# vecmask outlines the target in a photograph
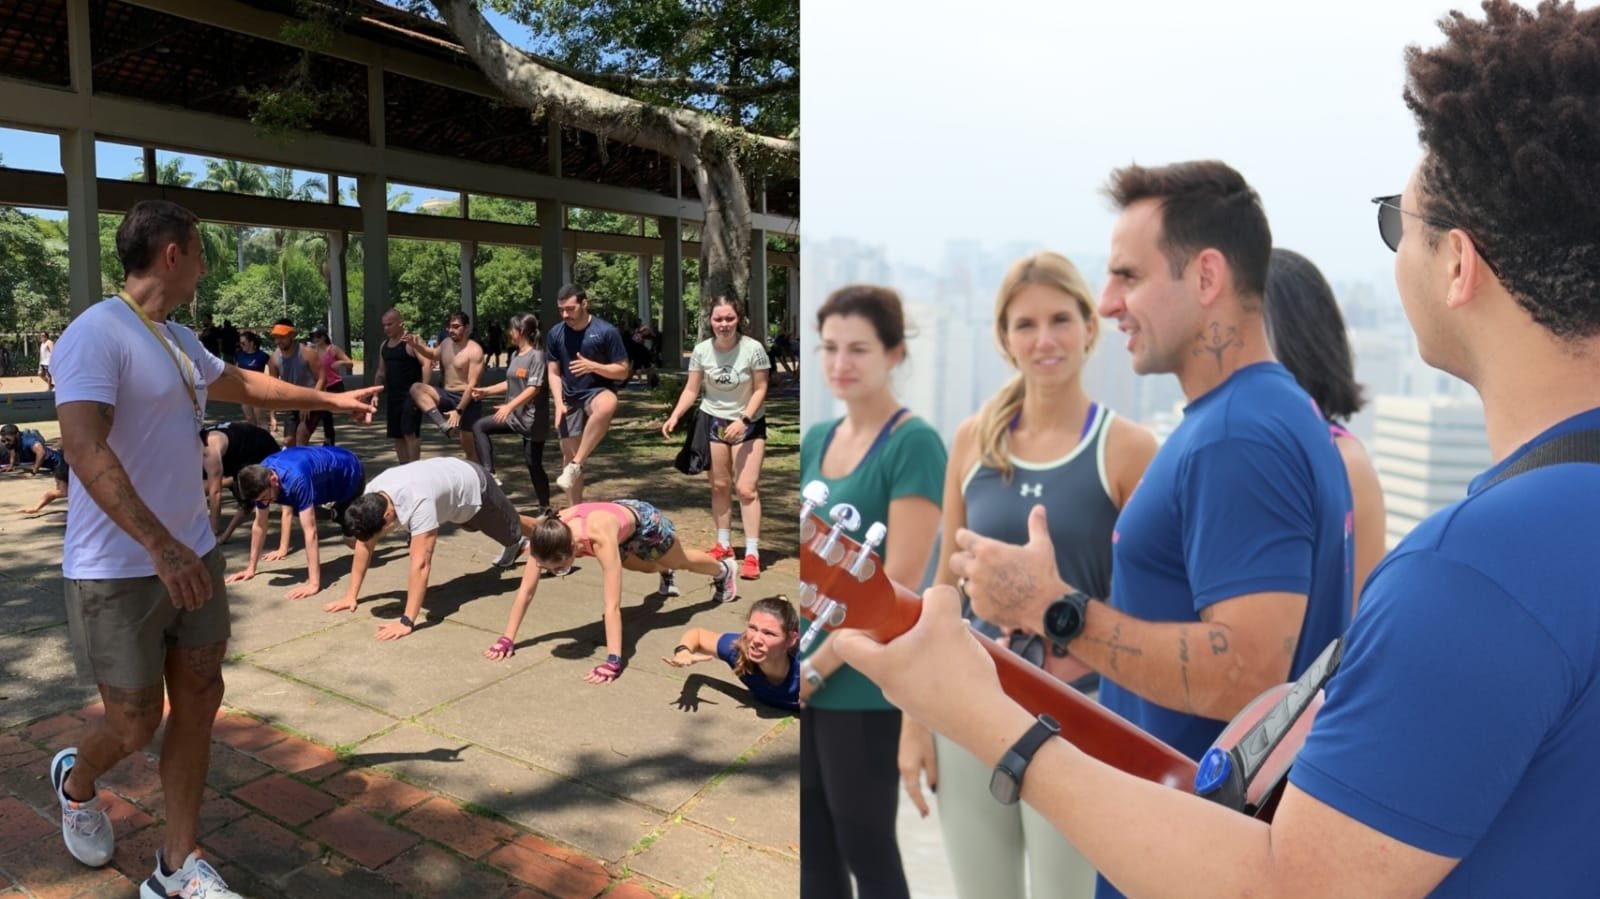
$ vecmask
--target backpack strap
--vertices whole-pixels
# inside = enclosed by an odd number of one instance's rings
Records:
[[[1560,436],[1535,447],[1492,479],[1483,489],[1486,489],[1511,478],[1535,469],[1557,464],[1580,462],[1600,464],[1600,431],[1592,429],[1572,432]]]

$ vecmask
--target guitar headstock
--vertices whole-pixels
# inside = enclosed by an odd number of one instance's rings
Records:
[[[800,605],[812,622],[801,637],[800,650],[804,653],[823,631],[846,626],[866,630],[879,639],[888,639],[907,631],[919,615],[919,598],[886,578],[876,550],[887,537],[887,526],[874,521],[863,530],[861,517],[855,507],[842,503],[828,507],[828,489],[821,481],[814,481],[804,486],[800,527]]]

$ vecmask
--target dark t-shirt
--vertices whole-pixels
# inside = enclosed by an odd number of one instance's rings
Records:
[[[773,684],[758,669],[754,674],[740,676],[740,680],[750,691],[754,698],[769,705],[796,712],[799,707],[799,665],[792,659],[784,684]],[[717,641],[717,655],[732,668],[737,662],[736,646],[739,633],[725,633]]]
[[[619,382],[593,374],[577,375],[571,374],[571,365],[580,353],[588,361],[607,364],[628,360],[628,353],[620,333],[614,326],[597,316],[592,316],[589,323],[582,331],[569,329],[564,322],[556,324],[548,333],[546,345],[547,358],[560,363],[563,399],[567,405],[581,405],[602,390],[616,390]]]
[[[200,437],[204,443],[211,432],[221,432],[227,439],[228,445],[221,459],[224,477],[235,477],[244,466],[258,463],[281,449],[280,444],[270,433],[259,427],[243,422],[226,422],[201,430]]]
[[[253,371],[265,371],[269,360],[268,354],[259,348],[253,352],[238,352],[235,357],[235,365],[242,369]]]

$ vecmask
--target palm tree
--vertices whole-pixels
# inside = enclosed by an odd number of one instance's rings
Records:
[[[200,188],[246,194],[262,194],[267,192],[268,181],[265,169],[260,165],[228,159],[220,160],[206,160],[207,174],[196,186]],[[245,268],[244,253],[245,226],[234,225],[237,259],[237,270],[242,272]]]
[[[187,187],[193,183],[195,175],[184,168],[184,156],[174,156],[157,165],[155,183],[161,185]],[[144,182],[143,156],[134,158],[140,167],[128,176],[129,181]]]
[[[295,183],[293,170],[279,167],[267,171],[265,194],[273,198],[300,201],[314,201],[326,195],[326,184],[321,178],[309,178],[299,184]],[[288,310],[287,291],[286,261],[288,254],[301,248],[306,244],[306,236],[299,232],[282,229],[273,229],[273,242],[280,271],[280,291],[285,316]]]

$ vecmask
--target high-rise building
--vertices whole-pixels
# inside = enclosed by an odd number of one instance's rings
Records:
[[[1491,465],[1481,402],[1474,397],[1410,397],[1380,394],[1374,404],[1374,438],[1370,447],[1384,497],[1387,519],[1386,548],[1391,549],[1424,518],[1443,507],[1464,497],[1471,480]]]

